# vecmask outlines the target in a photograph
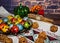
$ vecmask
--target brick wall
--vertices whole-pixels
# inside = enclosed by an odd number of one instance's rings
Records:
[[[50,13],[48,14],[53,13],[55,14],[60,13],[60,0],[0,0],[0,5],[3,5],[8,11],[12,12],[14,7],[17,6],[21,3],[24,5],[26,5],[30,7],[36,4],[39,4],[44,6],[45,13]]]

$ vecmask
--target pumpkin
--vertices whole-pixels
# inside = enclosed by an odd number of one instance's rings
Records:
[[[20,15],[20,17],[23,17],[21,18],[26,17],[27,17],[29,12],[29,8],[27,6],[23,6],[21,3],[19,7],[18,5],[15,9],[14,7],[14,14],[16,15]]]
[[[45,16],[44,15],[44,9],[42,9],[37,12],[39,15]]]

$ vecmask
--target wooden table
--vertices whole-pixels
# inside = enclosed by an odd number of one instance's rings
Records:
[[[60,14],[45,14],[44,16],[48,18],[50,18],[54,20],[54,24],[59,25],[60,25]]]

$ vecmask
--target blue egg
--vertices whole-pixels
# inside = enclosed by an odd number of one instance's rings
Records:
[[[19,28],[19,30],[23,30],[23,26],[21,24],[17,24],[17,25]]]
[[[10,28],[13,27],[13,24],[9,24]]]
[[[8,18],[3,18],[3,22],[7,22],[8,20]]]

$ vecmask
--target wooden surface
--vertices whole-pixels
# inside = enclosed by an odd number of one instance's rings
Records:
[[[50,18],[54,20],[54,24],[59,25],[60,25],[60,14],[45,14],[44,16],[48,18]]]
[[[56,24],[60,26],[60,20],[54,20],[54,24]]]

